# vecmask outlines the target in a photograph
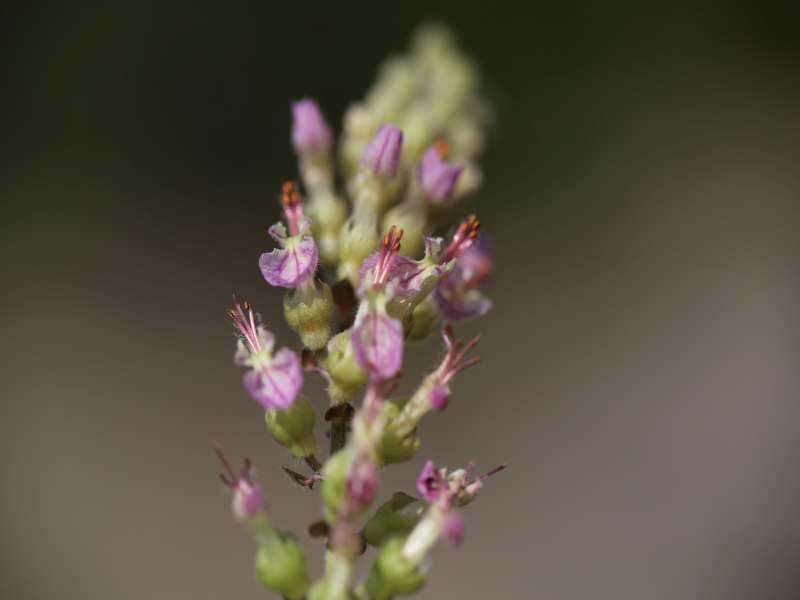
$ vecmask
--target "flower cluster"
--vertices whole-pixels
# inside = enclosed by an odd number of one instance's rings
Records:
[[[369,515],[380,490],[381,471],[389,465],[414,459],[421,445],[418,425],[427,414],[447,408],[456,375],[480,362],[472,354],[479,338],[463,343],[456,338],[452,325],[489,312],[492,303],[484,294],[492,269],[492,249],[474,215],[454,219],[463,198],[478,189],[481,178],[477,159],[483,147],[489,111],[477,92],[477,74],[445,29],[434,27],[419,32],[408,55],[388,60],[365,100],[347,110],[336,162],[333,132],[316,102],[308,97],[291,104],[291,141],[298,158],[300,182],[285,182],[279,195],[284,218],[267,229],[276,246],[260,255],[258,266],[267,285],[285,289],[283,316],[300,338],[300,349],[276,348],[275,338],[249,303],[236,301],[229,313],[237,339],[234,363],[244,369],[243,386],[264,412],[265,424],[272,437],[310,470],[305,474],[284,466],[293,481],[311,490],[321,481],[322,519],[309,528],[314,536],[328,538],[325,574],[312,585],[306,573],[305,554],[294,536],[273,528],[264,507],[264,493],[253,477],[249,460],[238,475],[218,448],[224,470],[222,480],[232,491],[233,516],[249,525],[259,546],[255,570],[262,585],[291,600],[387,599],[410,594],[425,584],[429,551],[441,537],[460,544],[465,532],[458,508],[473,500],[489,474],[474,479],[465,468],[450,471],[427,461],[417,482],[418,498],[399,491]],[[394,395],[407,353],[438,329],[442,330],[444,357],[408,397]],[[319,460],[314,406],[301,391],[306,377],[323,377],[330,397],[324,415],[331,444],[325,462]],[[355,580],[355,564],[368,545],[378,549],[365,580]]]

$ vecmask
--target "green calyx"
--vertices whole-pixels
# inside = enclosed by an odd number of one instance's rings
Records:
[[[325,360],[325,367],[330,378],[330,387],[329,391],[332,399],[335,403],[343,403],[353,400],[360,389],[367,382],[367,374],[356,362],[350,340],[351,330],[346,330],[332,337],[327,346],[327,356]]]
[[[255,569],[257,579],[265,588],[275,591],[288,600],[299,600],[305,597],[309,588],[309,581],[306,570],[306,561],[301,547],[291,534],[280,532],[275,532],[275,536],[268,543],[260,545],[256,556]]]
[[[314,435],[315,417],[314,411],[308,398],[299,394],[292,406],[286,409],[278,409],[268,410],[265,417],[267,428],[277,442],[285,447],[297,458],[304,459],[314,454],[316,450],[316,440]]]
[[[409,432],[401,431],[393,427],[393,423],[397,418],[408,401],[408,397],[403,399],[395,399],[385,402],[382,408],[382,415],[386,423],[384,431],[379,443],[378,454],[383,465],[395,464],[408,461],[415,456],[420,446],[420,441],[415,429]]]
[[[410,595],[421,589],[426,580],[426,576],[420,572],[419,567],[407,559],[402,553],[404,538],[395,537],[388,540],[381,549],[367,577],[365,585],[368,596],[373,600],[388,600],[393,597]]]
[[[414,308],[404,322],[405,336],[408,341],[420,341],[426,339],[433,331],[436,326],[439,319],[439,314],[433,296],[430,295]]]
[[[331,456],[322,470],[323,482],[321,494],[323,502],[323,515],[328,525],[334,525],[345,495],[347,478],[354,454],[352,448],[346,447]]]
[[[414,505],[420,501],[402,492],[396,492],[387,502],[383,504],[367,522],[363,530],[364,537],[369,545],[377,547],[383,545],[392,537],[406,537],[419,521],[420,517]]]
[[[330,288],[326,284],[310,280],[296,289],[288,291],[283,301],[284,315],[289,325],[300,337],[304,345],[312,350],[319,350],[323,348],[331,337],[331,322],[334,308],[334,304]]]

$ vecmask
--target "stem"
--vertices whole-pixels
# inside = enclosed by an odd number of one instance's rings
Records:
[[[331,421],[330,432],[330,455],[332,455],[345,446],[347,439],[347,422],[338,418]]]

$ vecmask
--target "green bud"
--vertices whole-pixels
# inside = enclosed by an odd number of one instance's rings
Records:
[[[328,525],[334,525],[346,492],[346,486],[347,478],[354,454],[352,448],[346,447],[334,454],[329,458],[322,471],[323,481],[321,496],[323,501],[323,515]]]
[[[426,214],[422,208],[405,204],[400,204],[388,210],[383,219],[383,230],[387,231],[393,224],[404,231],[400,253],[411,258],[416,258],[422,255],[426,225]]]
[[[273,536],[261,544],[257,553],[255,567],[257,579],[265,588],[275,591],[288,600],[299,600],[305,597],[309,587],[309,582],[306,572],[306,564],[303,551],[295,538],[289,533],[275,532]]]
[[[436,326],[439,318],[439,314],[434,300],[431,294],[424,300],[414,308],[409,316],[404,323],[406,339],[409,341],[421,341],[429,336]]]
[[[339,256],[338,246],[339,242],[339,232],[347,217],[347,207],[343,200],[337,197],[329,188],[312,193],[307,204],[307,212],[311,220],[312,232],[318,244],[320,257],[323,264],[330,265],[335,264]]]
[[[366,590],[371,600],[388,600],[393,597],[409,595],[415,593],[424,585],[426,578],[416,565],[407,559],[403,554],[404,538],[395,537],[388,540],[381,549],[366,579]]]
[[[314,454],[316,450],[316,442],[314,433],[315,413],[308,398],[301,394],[297,396],[292,406],[286,409],[276,409],[268,410],[265,417],[267,427],[276,441],[288,449],[297,458],[304,459]]]
[[[353,399],[359,390],[367,382],[367,374],[356,362],[350,340],[350,330],[346,330],[331,338],[327,346],[327,356],[325,360],[325,366],[330,378],[330,395],[334,402],[339,403],[347,402]]]
[[[380,440],[378,451],[381,460],[384,465],[406,462],[415,456],[420,446],[420,441],[414,429],[409,433],[399,434],[392,426],[392,422],[400,413],[408,398],[400,400],[394,399],[384,403],[382,407],[382,413],[386,426]]]
[[[402,492],[396,492],[387,502],[383,504],[367,522],[363,531],[364,536],[368,544],[372,546],[380,546],[387,542],[391,537],[406,537],[418,522],[420,517],[416,512],[416,507],[411,506],[420,501]]]
[[[341,231],[339,241],[339,253],[340,263],[338,271],[339,278],[347,278],[356,289],[360,280],[359,270],[365,258],[375,251],[379,241],[374,219],[368,218],[361,218],[357,219],[353,217],[346,222]]]
[[[333,314],[334,304],[330,288],[324,283],[315,281],[311,279],[293,290],[289,290],[284,298],[283,306],[285,318],[292,329],[298,333],[304,345],[314,351],[322,349],[331,337],[331,321]]]

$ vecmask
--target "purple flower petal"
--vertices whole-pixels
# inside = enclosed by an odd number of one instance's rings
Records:
[[[234,483],[233,491],[232,510],[236,519],[241,520],[254,517],[261,509],[263,505],[263,492],[260,486],[256,483],[252,483],[244,479],[240,479]]]
[[[352,341],[355,359],[363,369],[367,371],[371,379],[378,380],[390,379],[396,375],[402,366],[404,343],[402,326],[400,322],[388,316],[384,310],[367,305],[367,309],[358,315],[352,330]]]
[[[468,288],[465,284],[462,271],[457,267],[453,272],[439,281],[434,296],[438,309],[446,321],[459,321],[486,314],[492,307],[492,302],[477,289]]]
[[[283,409],[292,406],[303,382],[300,360],[296,354],[287,348],[283,348],[277,352],[273,358],[245,373],[243,380],[244,385],[253,398],[266,409]]]
[[[318,262],[318,253],[316,245],[312,237],[305,235],[298,240],[294,237],[287,240],[286,247],[282,249],[276,249],[268,253],[264,253],[260,256],[259,265],[263,276],[270,285],[281,287],[292,288],[296,287],[314,275]]]
[[[444,203],[452,197],[453,191],[460,175],[463,170],[463,166],[450,166],[442,159],[436,147],[432,145],[423,155],[418,166],[417,174],[422,190],[429,199],[437,203]]]
[[[428,460],[425,464],[421,473],[417,480],[417,488],[420,493],[427,502],[431,503],[435,502],[442,492],[443,486],[443,481],[439,472],[435,467],[432,461]]]
[[[450,396],[450,392],[446,385],[436,384],[431,391],[429,398],[429,401],[433,409],[437,411],[441,411],[445,409],[447,405]]]
[[[453,511],[449,511],[444,518],[442,533],[449,541],[455,545],[459,545],[463,542],[464,536],[464,525],[463,518],[457,513]]]

